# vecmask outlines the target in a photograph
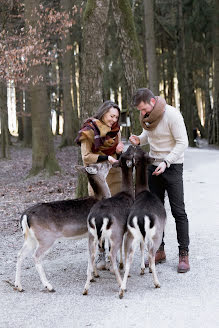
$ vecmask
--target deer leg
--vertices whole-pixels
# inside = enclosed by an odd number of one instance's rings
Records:
[[[122,281],[118,268],[116,258],[118,251],[121,246],[122,245],[115,245],[113,241],[111,241],[111,245],[110,254],[109,253],[111,263],[113,267],[114,272],[116,276],[116,279],[119,285],[120,287],[121,285]]]
[[[123,261],[123,255],[122,246],[121,244],[120,251],[120,257],[119,264],[119,268],[122,269],[124,268]]]
[[[34,259],[35,265],[40,277],[42,283],[44,287],[48,289],[48,291],[52,292],[56,291],[53,288],[53,287],[49,282],[46,276],[43,266],[41,262],[45,254],[52,245],[55,242],[53,241],[48,244],[39,244],[34,255]]]
[[[160,283],[157,276],[155,262],[155,252],[152,252],[154,251],[149,249],[148,251],[149,259],[149,266],[152,272],[154,284],[155,288],[160,288]]]
[[[24,244],[20,251],[19,250],[17,261],[16,268],[15,285],[15,289],[21,292],[23,291],[23,289],[21,283],[21,268],[22,262],[34,248],[36,245],[32,243],[30,243],[28,239],[26,240],[25,240]]]
[[[119,297],[123,299],[124,293],[126,290],[127,281],[129,274],[129,273],[136,247],[137,246],[135,241],[132,235],[130,233],[128,234],[127,235],[125,241],[125,271],[123,279],[119,293]]]
[[[140,244],[141,256],[141,273],[139,274],[144,275],[145,267],[144,252],[145,245],[143,240],[142,242],[141,240]]]
[[[97,242],[96,244],[95,239],[90,233],[89,235],[88,245],[89,251],[88,263],[87,274],[87,278],[83,292],[83,295],[87,295],[90,287],[90,284],[93,280],[94,282],[93,275],[94,273],[94,277],[99,277],[99,275],[98,275],[95,263],[96,250]]]

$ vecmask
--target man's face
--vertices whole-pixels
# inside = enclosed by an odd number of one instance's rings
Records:
[[[156,101],[154,98],[151,98],[150,103],[145,102],[141,101],[137,107],[137,109],[142,113],[140,114],[144,117],[145,115],[145,117],[149,116],[149,115],[153,109]]]

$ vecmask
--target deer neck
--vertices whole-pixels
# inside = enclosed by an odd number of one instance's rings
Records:
[[[99,176],[95,175],[88,175],[88,179],[90,184],[93,189],[94,193],[96,199],[100,200],[104,198],[108,198],[112,196],[111,195],[110,190],[106,181],[107,180]]]
[[[135,191],[135,196],[136,196],[141,192],[147,190],[149,190],[148,182],[147,167],[147,166],[143,164],[136,167],[136,174]]]
[[[132,168],[127,168],[127,167],[122,169],[122,186],[121,190],[124,192],[126,192],[134,196],[134,186],[133,181]]]

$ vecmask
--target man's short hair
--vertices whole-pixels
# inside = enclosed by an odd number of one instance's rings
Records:
[[[132,100],[135,107],[139,105],[142,101],[146,103],[150,103],[150,100],[155,97],[151,90],[146,88],[141,88],[137,89],[133,96],[133,98]]]

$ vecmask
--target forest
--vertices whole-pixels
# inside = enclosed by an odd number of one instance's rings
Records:
[[[118,328],[173,327],[181,328],[218,327],[218,312],[219,296],[214,290],[218,283],[216,272],[219,268],[218,255],[219,200],[218,196],[219,164],[219,0],[0,0],[0,264],[0,327],[28,328],[111,327]],[[75,139],[83,121],[92,116],[103,102],[110,99],[118,103],[121,109],[120,126],[125,147],[128,135],[142,133],[138,110],[133,106],[132,97],[135,90],[143,87],[151,89],[155,95],[165,98],[167,103],[180,111],[184,119],[189,139],[189,147],[185,152],[183,175],[185,202],[189,223],[191,270],[185,275],[177,272],[178,250],[176,226],[169,200],[165,202],[167,220],[165,239],[166,263],[156,266],[162,286],[155,289],[152,284],[153,276],[148,271],[140,275],[140,247],[137,246],[128,285],[128,292],[123,300],[118,298],[115,276],[108,270],[103,271],[92,285],[89,296],[82,295],[87,272],[88,238],[73,240],[69,238],[57,241],[49,254],[44,259],[46,274],[56,290],[55,294],[43,289],[37,271],[42,273],[42,267],[35,256],[24,258],[22,269],[22,283],[25,291],[20,293],[15,286],[15,277],[20,251],[28,232],[21,231],[20,219],[28,210],[48,204],[56,210],[57,202],[77,203],[78,198],[87,194],[87,180],[76,172],[77,164],[81,164],[81,147],[77,146]],[[38,236],[49,236],[47,226],[50,220],[46,209],[42,217],[42,229]],[[61,227],[63,222],[70,222],[69,216],[54,210],[57,227]],[[198,131],[201,147],[194,140],[194,131]],[[60,236],[55,224],[51,224],[54,236]],[[76,214],[71,220],[80,226],[81,221]],[[121,205],[121,212],[126,212],[127,208]],[[83,210],[87,208],[86,204],[78,207]]]
[[[219,1],[213,0],[63,0],[1,0],[0,13],[0,88],[1,158],[9,158],[12,136],[8,126],[8,100],[9,85],[13,85],[15,92],[15,101],[17,130],[15,137],[24,147],[32,147],[32,163],[31,174],[36,174],[45,169],[51,174],[61,169],[57,160],[54,148],[54,137],[60,136],[60,147],[75,146],[75,138],[83,120],[91,116],[103,101],[111,98],[121,106],[125,119],[129,117],[131,122],[130,133],[141,133],[137,112],[132,105],[132,94],[138,87],[148,87],[157,95],[163,96],[169,104],[178,108],[183,115],[188,133],[190,146],[194,146],[193,133],[195,128],[211,145],[219,145]],[[52,131],[52,114],[55,119],[55,127]]]

